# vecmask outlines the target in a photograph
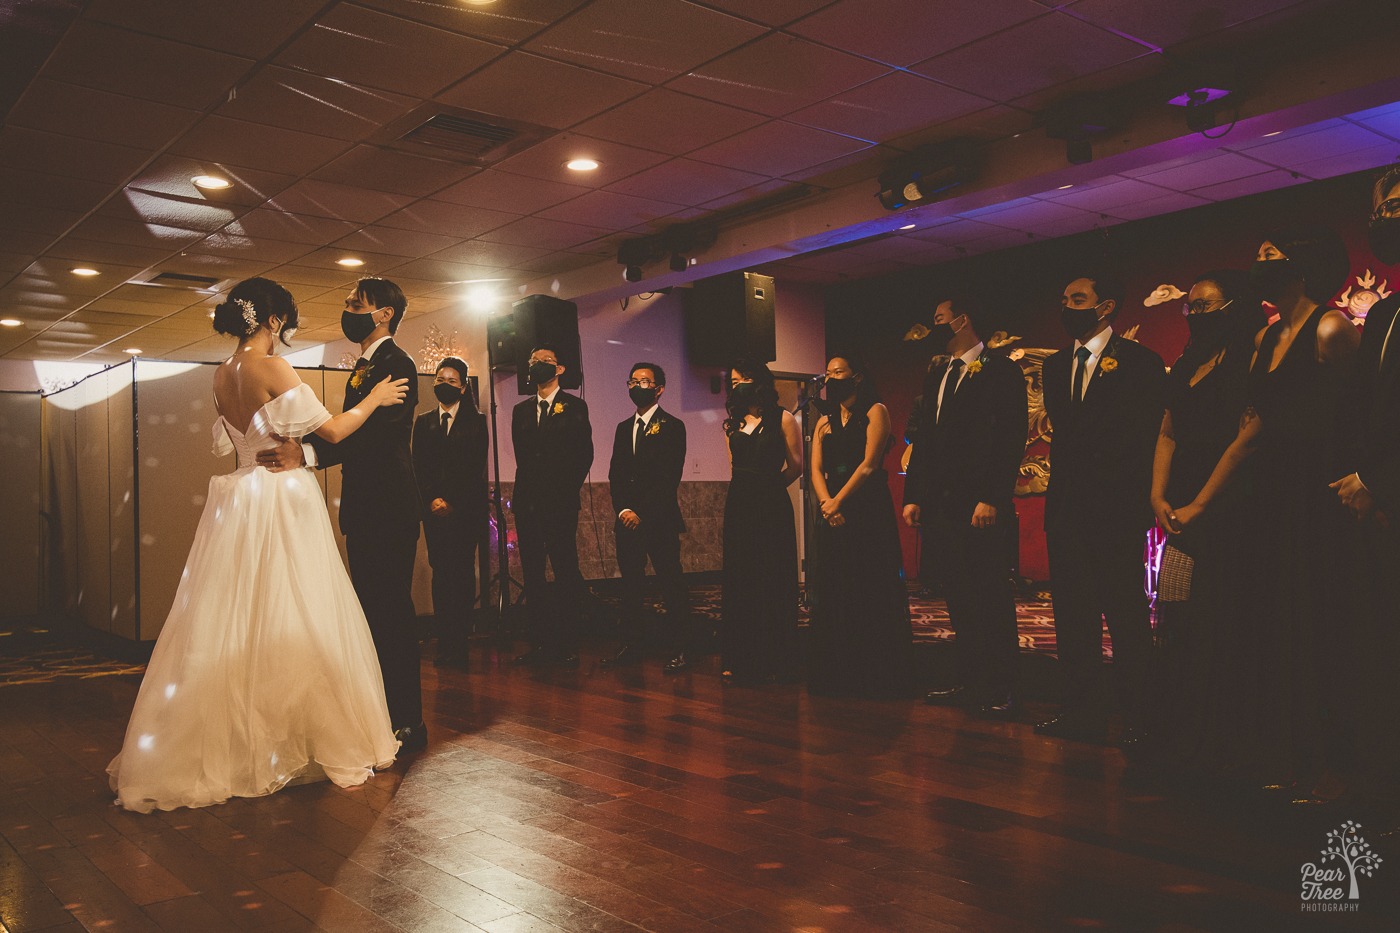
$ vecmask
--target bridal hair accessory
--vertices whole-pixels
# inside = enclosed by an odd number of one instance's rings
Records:
[[[245,325],[246,333],[251,334],[256,330],[257,324],[255,307],[252,301],[245,299],[234,299],[234,303],[240,307]]]

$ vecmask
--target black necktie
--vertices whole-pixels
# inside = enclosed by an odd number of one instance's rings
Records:
[[[445,435],[448,431],[451,417],[450,413],[444,411],[441,414],[441,425]]]
[[[1075,366],[1073,378],[1072,403],[1080,403],[1083,399],[1083,392],[1088,360],[1092,354],[1088,347],[1082,346],[1075,352]]]
[[[539,402],[539,415],[537,423],[542,424],[542,423],[546,416],[548,411],[548,404],[547,400],[541,399]]]
[[[958,386],[961,373],[965,364],[961,358],[956,358],[949,363],[945,379],[942,399],[938,411],[937,421],[941,421],[942,414],[946,411],[947,407],[951,402]]]
[[[639,415],[635,420],[633,440],[633,452],[635,453],[644,427],[646,423],[644,419]]]

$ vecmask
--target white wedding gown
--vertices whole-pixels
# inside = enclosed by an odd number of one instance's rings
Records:
[[[301,385],[266,403],[253,417],[246,436],[220,416],[214,424],[214,451],[221,455],[236,451],[238,466],[233,473],[214,476],[177,593],[142,682],[121,751],[107,768],[119,805],[140,812],[207,805],[273,793],[292,782],[327,776],[340,786],[356,786],[393,761],[399,744],[392,733],[378,660],[367,622],[337,550],[320,488],[309,468],[273,473],[255,465],[256,451],[276,445],[270,434],[298,437],[311,433],[331,417],[308,386]]]

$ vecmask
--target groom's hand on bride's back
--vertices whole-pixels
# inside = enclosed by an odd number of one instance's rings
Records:
[[[272,473],[299,468],[306,464],[301,442],[297,439],[288,438],[275,433],[270,436],[278,442],[277,446],[259,451],[257,455],[257,463]]]

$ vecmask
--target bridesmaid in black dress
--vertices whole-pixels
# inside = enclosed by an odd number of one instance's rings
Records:
[[[1152,482],[1152,504],[1158,523],[1169,534],[1158,594],[1158,633],[1163,649],[1164,698],[1161,718],[1154,729],[1168,761],[1197,772],[1229,773],[1235,766],[1242,725],[1232,714],[1245,699],[1240,682],[1239,660],[1250,648],[1240,637],[1243,516],[1248,507],[1246,484],[1238,481],[1207,484],[1218,467],[1233,473],[1241,453],[1236,441],[1241,415],[1248,405],[1248,377],[1255,339],[1267,320],[1244,272],[1221,269],[1198,277],[1189,292],[1185,309],[1190,337],[1167,379],[1167,405],[1157,443]]]
[[[722,591],[722,665],[724,679],[751,683],[790,679],[797,674],[798,565],[794,512],[787,488],[802,472],[801,433],[794,416],[780,407],[772,373],[761,363],[740,360],[730,372],[731,391],[727,405],[730,417],[725,421],[732,471],[724,512]]]
[[[1249,405],[1236,439],[1206,484],[1206,495],[1228,480],[1229,464],[1247,461],[1243,478],[1252,487],[1239,585],[1246,588],[1242,635],[1250,652],[1242,658],[1242,682],[1249,691],[1237,710],[1225,711],[1242,722],[1241,745],[1249,773],[1301,804],[1328,802],[1342,794],[1355,752],[1356,682],[1349,668],[1355,660],[1352,566],[1354,528],[1328,485],[1339,474],[1340,426],[1345,424],[1343,393],[1360,336],[1347,317],[1325,305],[1345,281],[1350,265],[1340,237],[1324,228],[1302,228],[1274,234],[1262,243],[1249,275],[1260,296],[1277,310],[1280,318],[1259,334],[1248,379]],[[1195,517],[1176,509],[1176,522],[1185,529]]]
[[[811,578],[812,604],[810,638],[809,691],[813,693],[885,698],[909,696],[912,684],[912,637],[895,511],[883,462],[891,444],[890,416],[884,405],[877,399],[859,363],[848,357],[833,357],[826,368],[827,414],[819,419],[814,430],[811,483],[821,514],[813,538],[815,572]]]

